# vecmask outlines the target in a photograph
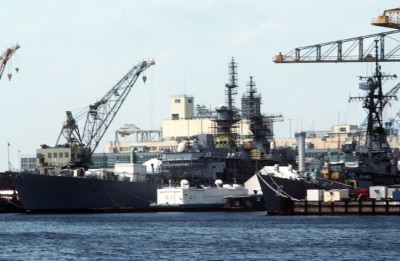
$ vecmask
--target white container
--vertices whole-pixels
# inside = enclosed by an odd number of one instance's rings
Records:
[[[381,200],[387,197],[387,187],[385,186],[371,186],[369,189],[370,198],[372,199]]]
[[[307,192],[307,201],[322,201],[324,196],[324,190],[314,189],[308,189]]]
[[[128,180],[132,182],[145,182],[146,180],[146,166],[142,165],[143,164],[129,163],[116,163],[114,167],[114,172],[119,176],[119,180]]]

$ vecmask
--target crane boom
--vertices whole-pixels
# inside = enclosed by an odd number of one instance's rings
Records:
[[[155,64],[154,60],[149,61],[143,61],[137,64],[113,87],[98,101],[90,105],[86,116],[86,120],[82,134],[80,132],[75,120],[70,111],[67,111],[67,120],[63,126],[57,141],[56,146],[66,146],[71,148],[71,166],[86,166],[90,163],[92,155],[120,108],[141,73],[151,66]],[[66,144],[60,144],[60,138],[65,137]]]
[[[323,63],[356,62],[374,62],[376,59],[380,62],[400,62],[400,48],[399,39],[394,38],[400,35],[400,29],[376,34],[355,37],[351,38],[301,47],[296,48],[286,54],[279,53],[279,54],[275,56],[273,61],[276,63]],[[379,53],[377,58],[373,53],[376,43],[379,45]]]
[[[16,51],[16,50],[20,48],[19,44],[17,44],[7,49],[0,57],[0,80],[2,76],[6,65],[7,63],[11,57]]]

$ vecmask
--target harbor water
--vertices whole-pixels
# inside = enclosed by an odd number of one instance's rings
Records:
[[[10,214],[0,214],[0,239],[1,243],[0,260],[329,260],[397,260],[400,240],[399,216],[266,216],[264,212],[162,212],[156,213],[92,214],[42,215]]]

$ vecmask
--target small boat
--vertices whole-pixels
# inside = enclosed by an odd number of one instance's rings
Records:
[[[244,199],[250,198],[248,189],[238,184],[223,184],[222,180],[215,180],[215,187],[206,186],[190,187],[188,180],[181,180],[180,186],[176,187],[170,186],[161,188],[157,190],[157,203],[150,206],[154,209],[163,210],[213,210],[232,209],[230,202],[232,200],[236,200],[236,202],[245,201]],[[238,206],[240,209],[240,202]]]

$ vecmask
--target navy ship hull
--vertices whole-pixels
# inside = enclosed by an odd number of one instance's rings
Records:
[[[307,189],[311,189],[315,187],[308,183],[307,183],[302,180],[289,179],[285,178],[274,177],[267,175],[257,175],[263,195],[266,209],[268,215],[281,214],[288,214],[285,212],[290,211],[289,203],[290,205],[290,198],[295,199],[303,199],[306,197]]]
[[[308,189],[323,189],[327,190],[332,189],[349,189],[353,191],[356,189],[367,189],[371,186],[378,185],[393,185],[398,183],[393,182],[393,176],[381,177],[374,177],[381,182],[363,181],[358,180],[354,182],[362,186],[358,187],[349,186],[343,183],[326,180],[322,178],[316,178],[315,182],[306,181],[306,179],[293,179],[278,177],[271,175],[256,174],[263,194],[266,210],[269,215],[274,214],[291,214],[292,209],[291,205],[293,201],[299,200],[303,200],[306,198]]]
[[[149,210],[151,202],[156,202],[157,196],[157,185],[156,183],[109,180],[56,176],[52,176],[24,173],[10,173],[14,185],[18,193],[26,213],[67,213],[90,212],[124,212],[145,211]]]

